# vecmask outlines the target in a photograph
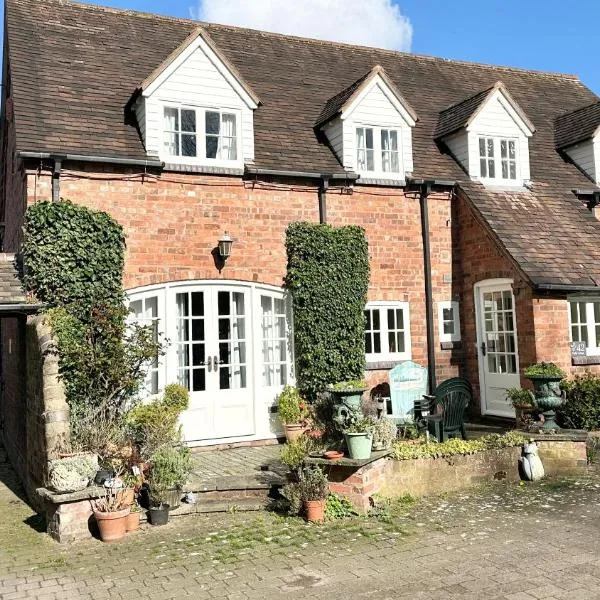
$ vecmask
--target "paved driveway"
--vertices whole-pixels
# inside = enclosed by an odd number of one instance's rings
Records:
[[[272,599],[281,597],[330,599],[467,598],[501,598],[517,600],[564,598],[600,599],[600,478],[595,475],[580,480],[555,481],[533,486],[501,484],[471,492],[416,502],[409,500],[380,508],[376,517],[336,521],[323,526],[307,525],[296,519],[284,519],[271,514],[239,513],[179,518],[163,528],[146,529],[113,546],[92,540],[63,548],[35,529],[42,525],[18,495],[18,489],[0,451],[0,599],[9,600],[13,598],[62,599],[150,598],[154,599],[185,598]]]

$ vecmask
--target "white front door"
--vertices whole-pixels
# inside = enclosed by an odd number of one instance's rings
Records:
[[[506,389],[512,387],[520,387],[518,343],[512,284],[511,280],[488,280],[475,285],[475,294],[477,325],[477,338],[482,414],[486,415],[514,417],[514,410],[506,398]]]
[[[252,435],[254,431],[254,402],[251,358],[253,353],[249,350],[250,330],[250,311],[249,290],[241,287],[207,286],[203,289],[182,290],[172,289],[176,311],[172,341],[177,365],[177,382],[190,389],[190,406],[181,419],[185,441],[191,442],[213,438],[226,438]]]

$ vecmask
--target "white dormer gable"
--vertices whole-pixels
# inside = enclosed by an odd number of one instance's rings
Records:
[[[254,144],[253,113],[260,101],[236,70],[220,53],[202,28],[198,28],[141,84],[133,107],[148,155],[157,156],[169,166],[198,166],[237,169],[254,160]]]
[[[316,128],[324,134],[337,158],[346,170],[358,173],[361,181],[377,180],[404,181],[405,177],[413,171],[412,140],[412,131],[418,116],[402,96],[388,77],[382,67],[376,66],[370,72],[328,101],[316,124]]]
[[[600,185],[600,102],[596,101],[592,104],[556,118],[555,134],[557,149],[567,155],[571,161],[597,185]]]
[[[529,154],[529,138],[535,133],[535,128],[501,82],[497,82],[493,87],[448,108],[441,112],[435,135],[436,139],[443,141],[454,157],[463,167],[471,178],[492,187],[521,187],[531,180]]]

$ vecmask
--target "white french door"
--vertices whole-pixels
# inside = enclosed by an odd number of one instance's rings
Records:
[[[190,390],[190,407],[181,417],[184,439],[190,442],[216,437],[222,438],[253,435],[254,431],[253,396],[251,353],[248,349],[249,337],[249,295],[247,289],[223,286],[215,287],[208,286],[203,289],[181,290],[174,288],[169,292],[174,296],[168,304],[176,307],[171,351],[176,358],[176,381]]]
[[[506,399],[506,389],[520,386],[518,344],[512,280],[488,280],[475,285],[475,297],[477,329],[477,347],[479,366],[482,414],[509,417],[514,416],[514,410]]]

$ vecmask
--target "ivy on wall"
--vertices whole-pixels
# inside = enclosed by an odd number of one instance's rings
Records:
[[[330,383],[363,377],[365,365],[364,340],[365,317],[364,312],[367,296],[369,273],[368,247],[364,230],[357,226],[347,226],[336,228],[328,225],[303,222],[294,222],[288,228],[286,234],[287,264],[286,285],[293,297],[295,355],[298,388],[311,400]]]

